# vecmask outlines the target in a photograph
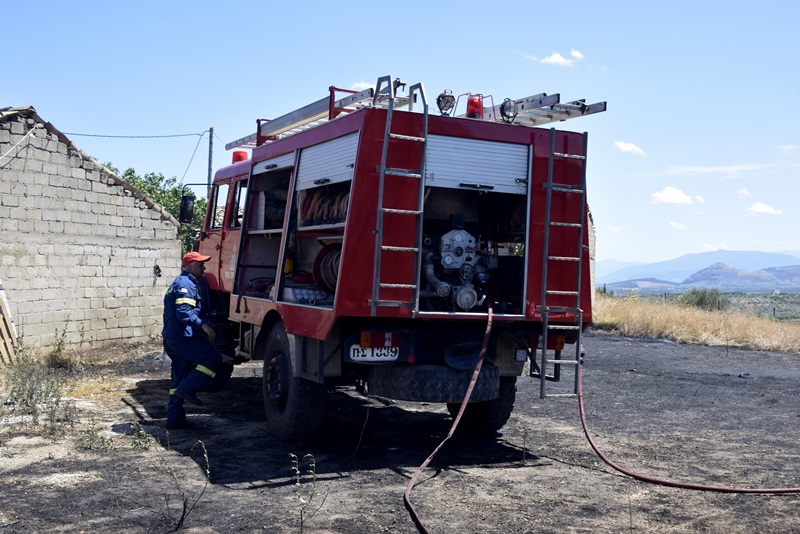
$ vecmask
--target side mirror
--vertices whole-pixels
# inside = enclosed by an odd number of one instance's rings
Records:
[[[193,218],[193,214],[195,198],[191,195],[183,195],[181,199],[180,209],[179,216],[179,222],[182,224],[187,224],[192,222]]]

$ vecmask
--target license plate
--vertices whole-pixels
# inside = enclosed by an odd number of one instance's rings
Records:
[[[354,361],[371,362],[396,361],[399,355],[399,347],[387,347],[363,348],[358,345],[352,345],[350,348],[350,359]]]

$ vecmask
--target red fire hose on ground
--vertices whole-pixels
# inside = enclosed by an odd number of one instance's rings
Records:
[[[578,404],[582,428],[590,446],[600,459],[613,469],[634,479],[654,484],[684,489],[728,493],[751,493],[767,494],[800,493],[800,487],[786,488],[745,488],[714,486],[679,482],[660,479],[639,474],[620,466],[606,456],[598,447],[591,436],[587,424],[583,400],[582,383],[582,366],[578,367]]]
[[[581,423],[584,434],[590,446],[599,458],[613,469],[623,474],[640,481],[670,487],[692,490],[727,493],[760,494],[773,494],[800,493],[800,487],[776,488],[746,488],[715,486],[678,482],[642,475],[622,467],[607,457],[599,448],[593,439],[589,431],[584,407],[582,385],[583,370],[582,364],[578,366],[578,379],[577,396]],[[469,399],[480,372],[485,356],[492,325],[492,311],[491,306],[488,311],[488,320],[484,338],[479,357],[464,399],[447,436],[415,471],[406,486],[404,494],[404,502],[416,526],[421,533],[428,534],[426,527],[414,508],[410,498],[411,492],[422,472],[429,464],[444,445],[453,435],[464,412]]]

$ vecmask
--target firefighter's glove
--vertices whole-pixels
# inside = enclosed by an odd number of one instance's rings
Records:
[[[235,358],[230,356],[223,353],[221,353],[223,362],[227,364],[235,365]]]
[[[207,336],[209,341],[213,344],[216,336],[216,334],[213,328],[210,324],[206,323],[205,322],[202,326],[202,330]]]

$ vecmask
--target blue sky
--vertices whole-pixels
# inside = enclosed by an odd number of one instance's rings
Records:
[[[0,83],[0,107],[30,105],[63,132],[123,136],[144,136],[201,133],[214,126],[214,170],[231,160],[224,144],[254,131],[256,117],[275,117],[326,96],[329,85],[347,88],[371,84],[384,74],[424,84],[430,96],[447,89],[493,95],[495,102],[540,93],[560,93],[563,100],[608,101],[608,112],[566,122],[559,128],[589,132],[588,194],[598,234],[597,259],[646,262],[666,260],[690,253],[721,249],[775,251],[800,250],[796,235],[800,226],[800,57],[800,3],[787,1],[672,2],[420,2],[382,3],[278,2],[78,2],[8,2],[3,5],[4,74]],[[79,147],[101,161],[142,173],[159,172],[189,182],[205,182],[208,171],[208,135],[146,140],[69,136]]]

